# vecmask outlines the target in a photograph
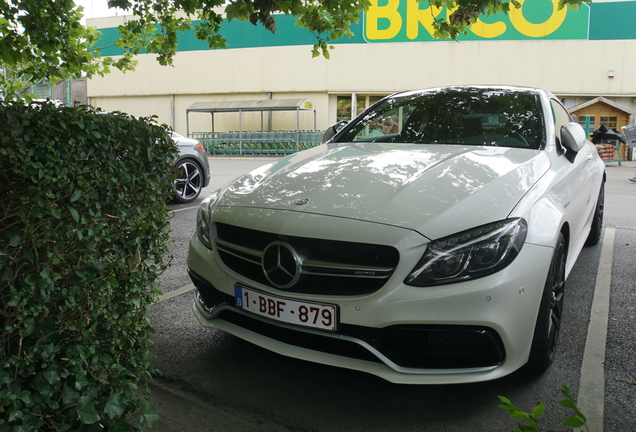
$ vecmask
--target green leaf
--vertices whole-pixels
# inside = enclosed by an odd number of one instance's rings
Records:
[[[533,408],[532,412],[532,416],[536,418],[542,415],[545,411],[545,406],[543,403],[539,403]]]
[[[77,406],[77,413],[79,418],[82,423],[87,424],[93,424],[99,421],[100,417],[96,410],[94,402],[94,397],[90,396],[82,396],[79,400]]]
[[[9,244],[11,247],[15,247],[19,245],[22,239],[20,235],[14,235],[10,240]]]
[[[19,305],[20,303],[19,299],[14,297],[15,298],[11,298],[7,303],[7,306],[11,307],[15,307]]]
[[[143,406],[140,413],[140,420],[145,421],[148,426],[152,426],[159,418],[159,416],[156,412],[152,403],[148,400]]]
[[[84,387],[88,385],[88,380],[86,376],[85,377],[85,372],[84,374],[78,373],[76,377],[75,385],[75,389],[79,391],[81,391]],[[84,354],[83,350],[79,350],[79,353],[83,356],[85,355]],[[82,370],[78,370],[79,373]]]
[[[54,217],[57,219],[61,219],[62,216],[60,211],[58,208],[52,207],[50,210],[53,217]]]
[[[563,425],[568,427],[575,428],[579,428],[583,427],[586,423],[587,422],[578,417],[572,416],[573,417],[568,417],[563,423]]]
[[[568,399],[573,401],[574,399],[572,395],[571,394],[569,387],[565,386],[567,385],[562,385],[562,392],[566,397]]]
[[[76,223],[79,223],[80,221],[80,217],[78,211],[73,208],[69,206],[68,205],[68,209]]]
[[[65,382],[64,386],[63,393],[62,392],[63,397],[62,401],[64,406],[68,406],[76,404],[78,401],[80,396],[79,392],[75,390],[72,387],[68,386]]]
[[[77,190],[72,197],[71,196],[70,202],[74,202],[78,200],[82,195],[82,190],[80,189],[81,190]]]
[[[125,410],[125,404],[121,400],[120,396],[118,394],[112,393],[109,397],[104,408],[107,415],[112,419],[118,418],[118,417],[122,416]]]
[[[110,428],[110,432],[129,432],[131,429],[126,420],[124,417],[120,417]]]
[[[49,384],[53,385],[60,380],[60,376],[58,372],[55,370],[48,370],[43,373],[44,377],[48,382]]]
[[[521,410],[516,410],[518,411],[510,412],[510,414],[513,418],[522,419],[520,420],[530,421],[531,419],[531,415]]]
[[[507,405],[512,405],[511,401],[507,398],[502,396],[498,396],[501,402]]]

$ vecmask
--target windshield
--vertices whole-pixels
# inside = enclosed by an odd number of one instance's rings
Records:
[[[532,91],[520,89],[450,88],[445,89],[394,95],[383,100],[353,121],[342,135],[337,138],[336,142],[380,142],[434,144],[457,144],[513,147],[538,149],[543,146],[543,129],[540,104],[537,95]]]

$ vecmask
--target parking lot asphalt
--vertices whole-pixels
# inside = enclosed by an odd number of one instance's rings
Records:
[[[262,426],[258,420],[202,401],[195,393],[183,388],[177,383],[159,379],[149,381],[152,402],[160,418],[149,430],[153,432],[232,431],[250,432],[263,431]],[[625,195],[613,196],[609,192],[606,196],[606,212],[621,206],[623,211],[615,215],[606,213],[604,234],[613,233],[615,229],[630,228],[633,224],[633,218],[636,213],[636,183],[632,183],[635,192],[627,189],[630,177],[636,176],[636,161],[623,161],[620,165],[613,163],[607,165],[608,177],[608,188],[611,192],[610,182],[620,183],[620,191],[628,191],[631,199],[625,200]],[[585,404],[588,410],[599,405],[598,401],[612,396],[611,389],[605,387],[602,382],[583,383],[586,378],[601,378],[609,372],[605,364],[606,333],[594,331],[589,333],[586,345],[590,347],[592,358],[587,360],[593,364],[586,364],[584,359],[584,367],[592,367],[591,370],[582,370],[581,386],[589,385],[594,391],[592,400],[578,402]],[[601,297],[600,304],[594,304],[592,314],[598,323],[591,327],[598,328],[599,322],[601,327],[622,327],[615,316],[610,319],[602,309],[609,306],[611,299],[609,288],[611,277],[609,281],[598,281],[596,290],[600,290],[598,283],[606,285],[607,293],[596,293]],[[184,286],[183,288],[167,293],[170,297],[192,295],[193,286]],[[600,418],[590,419],[600,425],[600,429],[589,430],[603,430],[603,410],[599,413],[590,413],[592,417],[600,414]],[[281,425],[273,428],[269,424],[266,431],[283,432],[293,430]],[[614,246],[612,237],[611,248],[619,249],[625,246],[621,244]],[[599,266],[608,265],[602,258]],[[612,274],[611,262],[607,271]],[[624,319],[634,320],[631,315]],[[632,335],[626,339],[634,340]],[[630,310],[633,316],[633,306]],[[629,349],[635,349],[631,344]]]

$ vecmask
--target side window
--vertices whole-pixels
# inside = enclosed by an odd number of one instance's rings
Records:
[[[351,140],[354,141],[373,141],[394,142],[402,132],[413,111],[413,106],[399,106],[395,107],[389,103],[378,108],[378,110],[369,114],[359,123],[354,128],[354,135]]]
[[[365,127],[358,132],[353,139],[353,141],[369,141],[369,138],[376,140],[372,137],[379,137],[387,135],[395,135],[400,132],[403,121],[403,108],[394,108],[380,114],[365,125]]]
[[[561,127],[566,124],[573,121],[570,115],[560,102],[554,99],[550,99],[555,129],[557,144],[560,150],[564,152],[565,150],[560,141],[560,135]]]

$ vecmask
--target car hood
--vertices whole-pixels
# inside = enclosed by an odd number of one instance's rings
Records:
[[[355,219],[413,229],[430,238],[436,238],[507,217],[518,202],[549,168],[549,161],[544,151],[497,147],[481,147],[458,145],[400,145],[369,143],[344,144],[328,144],[287,157],[266,165],[238,179],[225,190],[217,205],[272,209],[326,215],[342,218]]]

